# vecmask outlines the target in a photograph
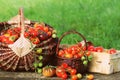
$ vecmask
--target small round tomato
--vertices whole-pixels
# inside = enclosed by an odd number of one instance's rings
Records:
[[[49,31],[47,32],[48,36],[51,36],[53,34],[51,33],[53,32]]]
[[[34,28],[30,27],[28,30],[28,32],[32,33],[33,30],[34,32]]]
[[[79,47],[82,47],[82,43],[80,41],[78,44]]]
[[[72,75],[71,78],[71,80],[78,80],[78,79],[77,75]]]
[[[38,32],[38,30],[42,30],[43,32],[43,28],[44,28],[42,24],[38,24],[35,28]]]
[[[68,75],[65,73],[63,74],[62,75],[61,77],[64,79],[67,79]]]
[[[93,80],[94,79],[94,75],[90,74],[86,76],[87,80]]]
[[[72,52],[71,48],[67,48],[67,52],[70,53]]]
[[[39,44],[40,42],[39,38],[37,37],[33,38],[30,38],[30,40],[31,40],[33,44]]]
[[[116,53],[116,49],[113,49],[113,48],[109,50],[109,53],[112,54]]]
[[[72,69],[70,72],[71,75],[75,75],[77,72],[77,70],[76,69]]]
[[[30,33],[29,32],[25,32],[24,35],[24,37],[28,38],[30,35]]]
[[[8,29],[7,32],[8,34],[12,35],[13,34],[13,30],[12,29]]]
[[[103,47],[99,46],[101,47],[97,47],[95,48],[96,52],[103,52],[104,48],[103,50]]]
[[[32,37],[33,36],[34,37],[38,36],[38,32],[34,30],[31,32]]]
[[[60,77],[65,73],[65,68],[64,70],[61,66],[57,66],[56,70],[56,74],[59,78]]]
[[[78,52],[74,51],[76,50],[72,50],[71,54],[74,55]]]
[[[47,32],[49,31],[48,27],[44,27],[44,31]]]
[[[78,53],[78,56],[81,58],[83,55],[83,53]]]
[[[90,51],[94,51],[94,46],[88,46],[88,50]]]
[[[64,53],[64,52],[65,51],[61,50],[58,52],[58,56],[62,57]]]
[[[87,51],[86,54],[88,56],[92,55],[91,54],[91,51]]]
[[[62,63],[61,67],[66,68],[68,68],[68,64],[66,63]]]
[[[63,56],[65,56],[65,58],[70,58],[68,59],[73,58],[73,55],[69,53],[67,53]]]

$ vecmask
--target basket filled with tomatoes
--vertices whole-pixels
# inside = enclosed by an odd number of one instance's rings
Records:
[[[91,60],[92,60],[92,56],[90,51],[87,50],[87,45],[86,38],[80,33],[76,31],[72,31],[74,30],[66,32],[59,38],[56,50],[56,58],[57,56],[56,61],[57,59],[56,63],[57,62],[56,64],[58,65],[62,65],[60,64],[66,63],[73,68],[77,70],[76,71],[79,73],[82,73],[83,74],[87,72],[88,65]],[[82,38],[85,44],[83,46],[81,42],[77,42],[76,44],[69,46],[60,47],[60,44],[62,40],[65,36],[69,35],[70,34],[74,34],[79,35],[80,38]]]
[[[36,63],[39,63],[39,59],[40,59],[41,65],[41,67],[49,64],[53,64],[51,60],[53,58],[54,58],[56,47],[58,40],[57,36],[56,35],[56,30],[52,27],[51,26],[44,23],[29,20],[25,18],[24,18],[23,14],[23,10],[21,8],[18,15],[14,17],[10,20],[6,22],[0,22],[0,69],[8,71],[34,71],[35,69]],[[38,66],[40,66],[39,64]]]

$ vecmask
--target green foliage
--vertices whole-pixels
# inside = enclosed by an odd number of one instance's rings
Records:
[[[57,30],[59,38],[62,33],[72,29],[74,29],[78,31],[83,34],[86,38],[86,39],[91,41],[93,42],[95,46],[102,46],[106,48],[110,48],[112,47],[118,49],[120,49],[120,44],[119,46],[120,40],[119,41],[120,35],[120,12],[120,4],[119,0],[0,0],[0,21],[6,21],[17,14],[19,8],[22,7],[24,8],[24,13],[27,18],[31,20],[39,21],[44,22],[52,26]],[[74,42],[73,36],[69,36],[66,40],[63,41],[63,43],[68,43],[66,44],[73,43],[73,40]],[[76,38],[79,39],[79,37]]]

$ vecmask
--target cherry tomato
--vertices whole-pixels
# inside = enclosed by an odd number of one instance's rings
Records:
[[[34,30],[32,32],[31,30],[31,34],[34,38],[35,37],[38,35],[38,32]]]
[[[90,56],[91,52],[92,51],[87,51],[86,54],[88,56]]]
[[[51,33],[53,32],[49,31],[47,32],[48,36],[51,36],[53,34]]]
[[[49,31],[48,27],[44,27],[44,31],[47,32]]]
[[[94,75],[90,74],[86,76],[87,80],[93,80],[94,79]]]
[[[73,55],[69,53],[66,53],[65,56],[65,58],[70,58],[68,59],[73,58]]]
[[[38,32],[38,30],[42,30],[43,32],[43,28],[44,28],[42,24],[40,24],[35,27],[35,28]]]
[[[94,51],[94,46],[88,46],[88,50],[90,51]]]
[[[95,48],[96,52],[103,52],[104,48],[103,50],[103,47],[99,46],[101,47],[97,47]]]
[[[77,70],[76,69],[72,69],[70,72],[71,75],[75,75],[77,72]]]
[[[77,75],[72,75],[71,78],[71,80],[78,80],[78,79]]]
[[[81,58],[83,55],[83,53],[78,53],[78,56]]]
[[[13,34],[13,30],[12,29],[8,29],[7,32],[8,34],[12,35]]]
[[[109,50],[109,53],[112,54],[116,53],[116,50],[112,48],[112,49]]]
[[[68,75],[65,73],[63,74],[62,75],[61,77],[64,79],[67,79]]]
[[[71,48],[67,48],[67,52],[70,53],[72,52]]]
[[[29,39],[31,40],[33,44],[37,44],[41,42],[40,41],[38,37],[33,38]]]
[[[62,57],[64,53],[63,49],[62,51],[61,49],[58,54],[58,56]]]
[[[64,68],[68,68],[68,64],[66,63],[62,63],[61,67],[62,66]]]
[[[57,66],[56,70],[56,74],[58,77],[62,77],[62,76],[65,72],[65,68],[64,70],[61,66]]]
[[[79,47],[82,47],[82,43],[80,41],[78,44]]]
[[[30,27],[28,30],[28,32],[32,33],[34,30],[35,32],[34,28]]]
[[[75,55],[77,52],[73,50],[71,53],[73,55]]]
[[[30,33],[29,32],[25,32],[24,35],[27,39],[30,35]]]

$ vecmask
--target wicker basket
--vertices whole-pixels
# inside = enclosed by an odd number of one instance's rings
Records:
[[[37,53],[36,55],[34,49],[24,56],[22,57],[17,56],[13,51],[12,53],[12,49],[8,47],[8,44],[2,43],[0,41],[0,69],[8,71],[34,71],[35,69],[33,65],[33,64],[35,61],[35,56],[39,56],[38,55]],[[42,43],[37,44],[35,48],[42,48],[43,51],[42,51],[41,55],[43,55],[43,61],[42,59],[43,65],[44,66],[48,64],[53,64],[52,60],[50,59],[54,58],[55,54],[56,47],[58,40],[58,38],[53,38],[52,37],[48,38],[48,39],[41,42]],[[11,23],[11,24],[8,22],[0,22],[0,35],[2,35],[6,29],[12,28],[11,27],[11,25],[16,25],[14,24]],[[31,21],[30,20],[28,24],[26,23],[28,25],[34,26],[33,25],[37,22]],[[52,27],[46,24],[44,24],[51,28],[53,29]]]
[[[57,57],[57,63],[55,64],[60,65],[63,63],[66,63],[73,68],[75,68],[76,69],[78,73],[82,73],[82,74],[86,73],[87,69],[87,66],[83,65],[83,61],[79,58],[74,59],[76,58],[69,58],[71,59],[65,58],[63,58],[56,55]],[[72,34],[76,34],[80,36],[80,38],[81,36],[84,41],[86,46],[87,46],[86,40],[84,36],[80,33],[76,31],[67,31],[69,32],[65,32],[60,38],[58,42],[56,50],[56,54],[58,54],[59,50],[63,49],[64,48],[60,48],[60,43],[64,36],[65,37],[67,35]],[[85,53],[85,52],[84,51],[84,53]]]

